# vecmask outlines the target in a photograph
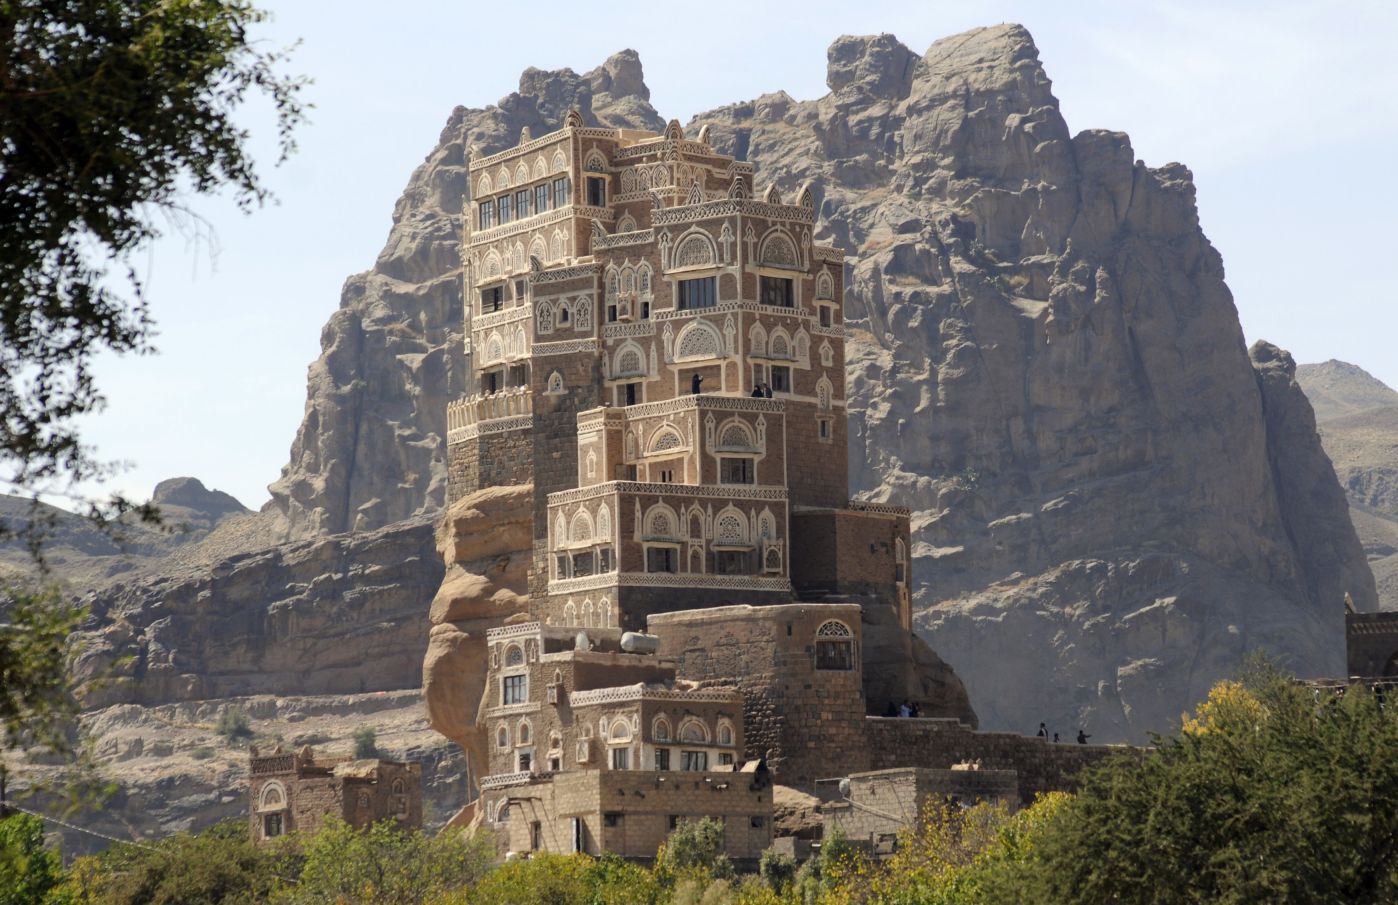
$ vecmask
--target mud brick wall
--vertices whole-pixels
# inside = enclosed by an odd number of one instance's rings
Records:
[[[577,486],[578,464],[577,413],[600,406],[600,374],[596,352],[537,357],[532,375],[532,389],[534,396],[533,430],[535,438],[533,450],[534,512],[534,566],[529,578],[531,600],[547,597],[548,569],[548,494]],[[547,381],[556,371],[562,376],[567,392],[560,395],[546,395]]]
[[[1351,613],[1346,615],[1347,641],[1347,671],[1349,676],[1377,677],[1398,675],[1398,612],[1380,613]]]
[[[876,772],[850,777],[849,801],[832,802],[822,808],[827,839],[836,828],[842,829],[849,839],[877,844],[882,836],[893,834],[918,822],[930,802],[949,797],[964,802],[1006,800],[1017,808],[1020,800],[1016,774],[1012,771],[982,769],[962,771],[911,768]]]
[[[981,760],[983,770],[1015,770],[1018,775],[1021,802],[1028,805],[1039,792],[1076,790],[1076,775],[1083,767],[1098,763],[1114,754],[1139,750],[1116,746],[1080,745],[1073,743],[1054,743],[1038,738],[1006,733],[974,731],[952,720],[884,718],[873,717],[866,720],[866,743],[871,755],[872,769],[916,766],[943,769],[960,762]]]
[[[450,499],[455,500],[483,487],[528,484],[532,479],[534,444],[532,433],[528,430],[516,430],[484,435],[468,440],[450,444],[448,448],[448,491]]]
[[[789,785],[808,785],[816,780],[870,769],[863,728],[865,707],[860,668],[860,606],[853,604],[789,604],[763,607],[735,606],[653,616],[648,629],[661,638],[661,654],[679,662],[679,676],[690,680],[736,682],[743,695],[747,758],[765,758],[779,782]],[[815,632],[828,619],[838,619],[851,629],[856,661],[853,671],[815,670],[814,659]]]

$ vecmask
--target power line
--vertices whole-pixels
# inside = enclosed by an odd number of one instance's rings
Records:
[[[22,807],[13,803],[6,803],[8,808],[22,812],[34,817],[61,827],[120,844],[128,845],[157,853],[161,850],[151,845],[131,840],[119,838],[94,830],[76,825],[60,819]]]

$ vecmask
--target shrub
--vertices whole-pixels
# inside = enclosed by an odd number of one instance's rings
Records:
[[[377,743],[376,730],[372,727],[364,726],[353,731],[353,754],[355,758],[364,759],[378,758],[379,754]]]
[[[657,854],[657,867],[663,879],[674,880],[686,875],[701,875],[718,879],[731,879],[734,875],[733,866],[724,851],[724,828],[720,821],[706,817],[696,821],[682,820],[669,836]]]
[[[0,905],[57,905],[71,901],[54,893],[63,879],[63,871],[59,852],[45,847],[43,822],[39,819],[22,812],[0,819]]]
[[[770,849],[763,852],[759,862],[759,875],[770,887],[775,892],[780,893],[794,880],[797,869],[797,864],[791,856]]]
[[[209,747],[199,747],[191,752],[191,757],[196,760],[207,760],[213,758],[215,754],[214,750]]]
[[[215,730],[229,745],[236,745],[252,737],[251,720],[246,710],[235,705],[230,705],[223,708],[216,723]]]

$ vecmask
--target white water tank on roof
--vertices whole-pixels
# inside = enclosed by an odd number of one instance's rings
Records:
[[[654,654],[659,650],[660,640],[657,636],[636,632],[626,632],[621,637],[620,646],[624,652],[639,654]]]

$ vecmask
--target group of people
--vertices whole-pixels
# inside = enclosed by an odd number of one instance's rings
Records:
[[[773,398],[773,391],[769,384],[763,382],[755,384],[750,396],[753,398]],[[701,394],[704,377],[700,374],[694,373],[691,378],[691,394],[696,395]]]
[[[1081,727],[1078,731],[1076,739],[1077,743],[1085,745],[1090,737]],[[1041,722],[1036,737],[1048,739],[1049,734],[1045,723]],[[1060,734],[1055,731],[1052,735],[1052,743],[1060,743]]]
[[[916,702],[910,702],[906,699],[900,704],[896,703],[890,700],[885,713],[885,717],[916,718],[920,716],[920,708]]]
[[[750,395],[753,398],[772,398],[773,394],[770,385],[764,382],[756,383]]]

